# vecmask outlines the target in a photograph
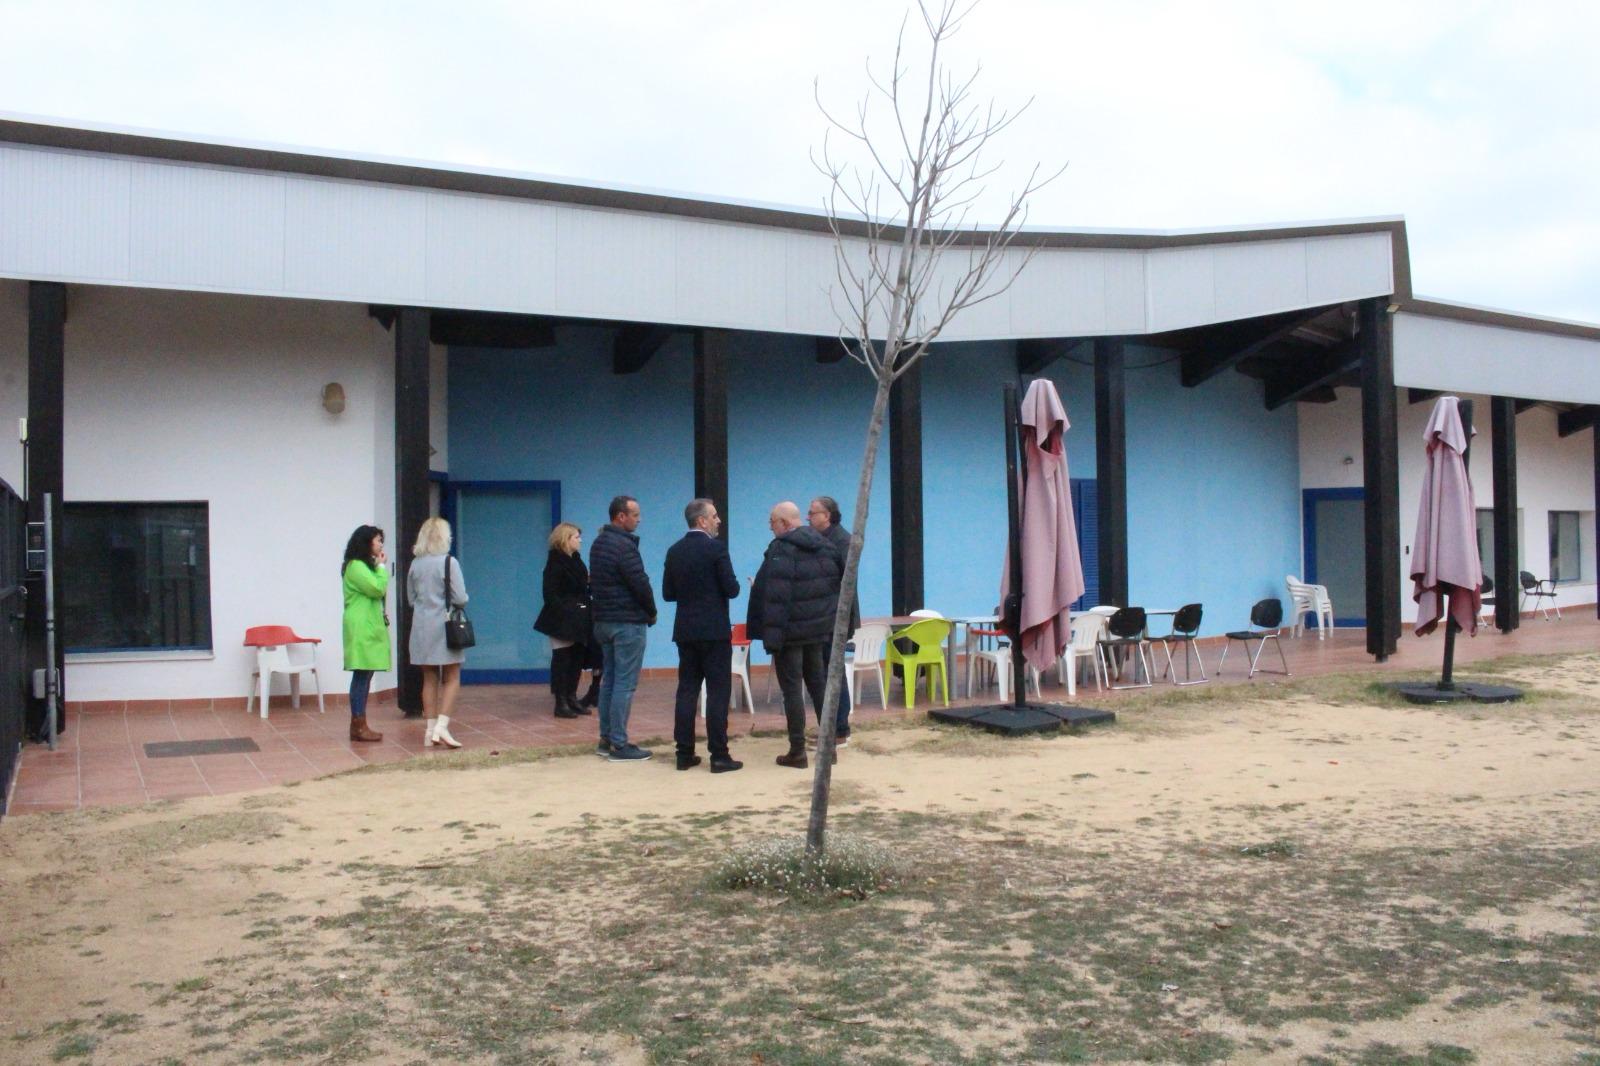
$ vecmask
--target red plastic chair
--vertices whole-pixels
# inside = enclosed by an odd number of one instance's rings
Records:
[[[321,643],[320,638],[298,636],[290,626],[266,625],[247,628],[243,646],[256,648],[256,662],[247,694],[247,714],[251,713],[256,697],[260,698],[260,716],[267,719],[272,674],[288,674],[292,707],[299,708],[299,681],[301,673],[310,673],[316,689],[320,713],[325,713],[325,703],[316,664],[316,645]]]

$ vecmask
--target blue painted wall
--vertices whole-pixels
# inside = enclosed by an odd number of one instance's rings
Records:
[[[1296,571],[1300,554],[1299,477],[1295,411],[1265,412],[1257,382],[1231,374],[1186,391],[1170,353],[1128,348],[1129,505],[1131,596],[1154,608],[1203,601],[1207,634],[1242,625],[1254,600],[1282,593],[1282,575]],[[692,348],[688,335],[677,336],[636,375],[612,375],[609,329],[560,327],[557,347],[528,352],[452,349],[449,376],[450,475],[459,479],[548,479],[561,481],[564,519],[577,522],[591,540],[614,493],[629,492],[641,501],[643,559],[657,585],[667,547],[683,533],[681,509],[692,493]],[[749,333],[735,335],[730,353],[730,500],[724,505],[736,573],[753,576],[769,537],[765,518],[773,502],[825,493],[837,497],[849,524],[874,383],[854,361],[819,365],[811,338]],[[988,613],[995,605],[1006,536],[1000,390],[1015,365],[1011,342],[941,344],[924,367],[925,560],[928,605],[952,615]],[[1061,360],[1049,369],[1067,407],[1069,471],[1076,477],[1094,477],[1093,373],[1087,365]],[[887,434],[877,467],[860,588],[864,614],[888,613],[890,585]],[[651,634],[647,666],[675,666],[670,605]],[[522,550],[543,553],[545,530],[530,530]],[[744,619],[744,596],[732,608],[735,621]]]

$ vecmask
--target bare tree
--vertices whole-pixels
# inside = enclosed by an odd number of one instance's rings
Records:
[[[985,147],[1020,115],[973,99],[978,70],[959,78],[947,68],[942,51],[974,6],[949,0],[917,0],[917,8],[900,26],[892,68],[881,78],[868,66],[869,89],[849,119],[838,118],[817,98],[829,126],[816,166],[831,184],[824,205],[835,242],[837,285],[831,294],[846,352],[874,375],[876,385],[858,483],[853,528],[833,630],[830,664],[821,719],[807,842],[808,853],[819,858],[825,845],[838,702],[845,666],[844,651],[867,526],[871,488],[887,403],[893,383],[927,355],[929,347],[960,313],[1007,290],[1038,248],[1013,247],[1026,219],[1028,198],[1060,173],[1042,177],[1036,165],[995,226],[969,225],[969,213],[998,168],[982,159]],[[927,36],[925,68],[906,59],[906,32],[915,14]],[[841,138],[861,164],[841,160],[835,142]]]

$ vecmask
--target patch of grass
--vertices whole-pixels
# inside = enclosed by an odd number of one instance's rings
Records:
[[[113,845],[122,861],[137,861],[169,856],[182,851],[220,842],[255,843],[277,836],[286,823],[283,815],[243,811],[230,811],[212,814],[188,813],[182,816],[128,828],[117,833]]]
[[[751,889],[809,898],[845,896],[860,899],[892,888],[909,876],[908,866],[888,849],[878,843],[846,833],[832,832],[821,857],[808,853],[803,838],[789,836],[765,838],[741,844],[723,859],[713,877],[714,883],[726,889]]]
[[[1291,841],[1285,840],[1275,840],[1267,842],[1246,845],[1237,849],[1240,855],[1250,857],[1272,859],[1287,859],[1296,857],[1299,853],[1299,847]]]
[[[60,1062],[78,1058],[90,1058],[98,1044],[98,1038],[85,1033],[71,1033],[57,1042],[50,1054],[51,1061]]]

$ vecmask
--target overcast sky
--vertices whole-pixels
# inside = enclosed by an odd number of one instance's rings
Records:
[[[1600,323],[1600,4],[1343,0],[1338,3],[983,0],[948,57],[958,70],[982,63],[979,93],[1007,106],[1035,102],[995,148],[1009,168],[997,177],[988,212],[1028,164],[1069,167],[1033,204],[1030,224],[1054,227],[1189,228],[1403,214],[1408,219],[1415,291],[1447,299]],[[823,134],[811,87],[845,108],[866,89],[863,63],[887,64],[904,7],[895,0],[813,0],[785,3],[720,0],[612,0],[598,3],[243,0],[0,0],[0,110],[216,137],[503,168],[575,179],[817,207],[825,187],[807,159]]]

